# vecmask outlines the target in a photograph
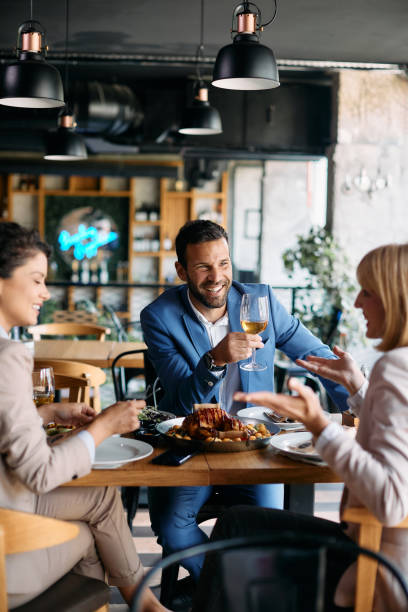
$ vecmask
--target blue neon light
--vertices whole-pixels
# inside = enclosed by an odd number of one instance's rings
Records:
[[[78,227],[78,233],[70,235],[69,231],[62,230],[57,238],[62,251],[68,251],[73,245],[74,247],[73,255],[75,259],[82,260],[85,256],[89,259],[95,257],[99,248],[114,241],[118,238],[118,233],[111,231],[102,237],[98,237],[98,229],[92,226],[87,227],[81,223]],[[84,243],[87,239],[89,242]]]

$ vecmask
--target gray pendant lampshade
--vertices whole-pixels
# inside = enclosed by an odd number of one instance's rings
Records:
[[[18,60],[7,66],[3,73],[0,84],[0,104],[8,106],[32,108],[48,108],[64,106],[64,97],[62,81],[59,71],[53,66],[46,62],[43,56],[45,49],[45,34],[44,30],[39,22],[30,20],[20,25],[18,33],[17,46]]]
[[[186,108],[183,114],[181,126],[178,131],[183,134],[194,135],[212,135],[222,133],[222,128],[221,119],[218,110],[210,106],[208,99],[208,91],[207,87],[201,85],[191,107]]]
[[[72,115],[65,114],[60,119],[60,124],[57,130],[48,132],[46,138],[46,153],[43,157],[48,160],[61,161],[75,161],[87,158],[87,150],[82,136],[75,132],[75,125]]]
[[[250,3],[245,3],[237,6],[243,11],[237,14],[238,29],[232,43],[222,48],[217,55],[214,67],[212,85],[221,88],[239,90],[260,90],[274,88],[280,85],[277,65],[273,51],[260,43],[256,32],[261,26],[257,27],[257,21],[258,13],[250,12],[249,7]]]

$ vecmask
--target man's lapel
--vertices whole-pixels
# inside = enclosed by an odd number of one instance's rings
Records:
[[[197,352],[199,359],[205,353],[211,349],[211,344],[206,329],[198,320],[192,309],[187,296],[187,284],[181,294],[181,298],[184,304],[184,312],[182,316],[186,331],[194,348]]]

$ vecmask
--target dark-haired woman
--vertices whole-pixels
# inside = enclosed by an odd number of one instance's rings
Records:
[[[45,285],[49,248],[35,231],[27,230],[17,224],[0,222],[0,506],[66,520],[78,521],[80,535],[70,542],[44,550],[10,556],[7,560],[7,584],[9,605],[11,609],[33,599],[70,570],[103,580],[107,574],[109,583],[118,587],[126,601],[130,603],[137,585],[143,576],[143,569],[125,520],[119,494],[115,488],[56,488],[61,484],[85,475],[90,472],[96,446],[110,435],[131,431],[139,426],[138,414],[144,403],[122,402],[112,405],[97,416],[87,406],[71,404],[63,408],[56,405],[46,406],[37,410],[32,400],[32,357],[23,344],[9,340],[8,335],[13,326],[35,325],[42,305],[50,297]],[[51,419],[56,410],[61,412],[58,416],[84,426],[78,434],[71,436],[56,446],[48,445],[42,421]],[[144,612],[165,610],[148,589],[143,602]]]

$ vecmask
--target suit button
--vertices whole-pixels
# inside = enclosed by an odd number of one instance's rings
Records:
[[[209,387],[210,385],[210,387],[214,386],[214,382],[212,381],[207,381]]]
[[[72,480],[74,480],[78,478],[77,474],[74,474],[72,478]]]

